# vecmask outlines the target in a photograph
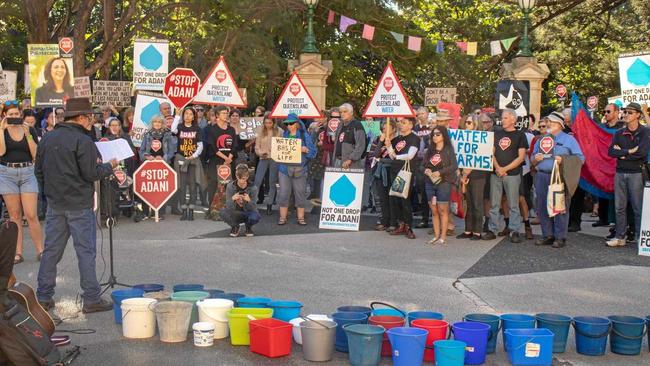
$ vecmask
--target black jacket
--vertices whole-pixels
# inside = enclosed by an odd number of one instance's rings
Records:
[[[650,147],[650,130],[640,124],[637,129],[633,132],[626,127],[618,130],[615,133],[608,151],[609,156],[617,159],[616,172],[621,173],[641,173],[641,168],[647,160],[648,154]],[[629,151],[634,148],[639,148],[635,153],[629,153]],[[618,144],[619,150],[613,147]]]
[[[35,172],[39,185],[45,194],[49,205],[56,209],[65,210],[77,210],[93,208],[93,201],[94,187],[93,182],[111,175],[112,169],[110,163],[98,164],[99,154],[95,145],[83,127],[73,123],[64,122],[56,125],[54,130],[46,134],[39,145],[36,157]]]

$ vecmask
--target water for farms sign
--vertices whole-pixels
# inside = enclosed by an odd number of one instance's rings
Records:
[[[621,55],[619,58],[619,71],[621,90],[622,101],[625,106],[631,102],[635,102],[641,104],[650,104],[650,51]]]
[[[162,91],[168,71],[169,42],[166,40],[153,39],[149,40],[141,40],[137,39],[134,43],[133,72],[133,81],[134,89],[143,90]]]
[[[468,169],[489,171],[493,171],[493,162],[494,132],[453,129],[449,129],[449,133],[453,147],[454,146],[459,169]]]
[[[353,231],[358,231],[361,217],[362,198],[364,174],[363,170],[359,169],[354,169],[346,170],[339,168],[328,168],[325,173],[323,187],[322,206],[320,216],[319,228],[326,229]]]

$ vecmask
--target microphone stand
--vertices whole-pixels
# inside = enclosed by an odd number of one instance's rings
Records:
[[[107,186],[105,198],[107,209],[107,214],[106,224],[109,230],[109,263],[110,273],[107,282],[101,283],[99,287],[106,287],[101,291],[100,295],[103,295],[109,288],[112,289],[116,286],[129,287],[134,287],[131,285],[125,284],[117,281],[114,270],[114,256],[113,233],[113,228],[115,225],[115,219],[113,216],[113,191],[112,182],[114,179],[114,175],[112,175],[104,180]]]

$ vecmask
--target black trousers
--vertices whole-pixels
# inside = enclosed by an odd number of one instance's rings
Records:
[[[412,226],[413,217],[411,200],[413,192],[413,182],[411,182],[411,186],[409,190],[409,194],[407,198],[403,198],[391,196],[389,198],[390,207],[391,215],[391,226],[396,226],[398,222],[404,223],[409,226]],[[389,181],[392,182],[400,171],[395,171],[391,170],[390,173]]]
[[[217,188],[218,179],[217,174],[217,164],[215,160],[216,159],[212,159],[208,162],[205,174],[206,174],[207,178],[207,186],[206,190],[207,194],[208,204],[211,204],[213,198],[216,192]]]
[[[465,220],[465,232],[480,233],[482,232],[484,213],[484,192],[486,184],[486,180],[483,176],[482,178],[470,179],[465,194],[466,195],[467,209]]]
[[[428,204],[427,195],[425,189],[425,178],[424,173],[419,171],[419,168],[417,172],[414,176],[416,180],[417,190],[417,195],[416,199],[420,207],[421,214],[423,223],[428,224],[430,216],[430,208]]]
[[[575,226],[580,227],[581,223],[582,214],[584,213],[584,209],[585,191],[578,187],[575,192],[571,199],[570,208],[569,226]]]
[[[373,192],[379,201],[380,207],[380,223],[387,227],[395,224],[391,219],[392,215],[391,214],[389,198],[389,193],[390,187],[384,187],[383,183],[381,178],[375,178],[373,181]]]

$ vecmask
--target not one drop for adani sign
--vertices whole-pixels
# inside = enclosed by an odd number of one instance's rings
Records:
[[[327,168],[324,178],[324,184],[321,210],[319,228],[324,229],[328,229],[352,231],[358,231],[361,215],[362,196],[364,175],[363,170],[359,169],[344,170],[339,168]]]

